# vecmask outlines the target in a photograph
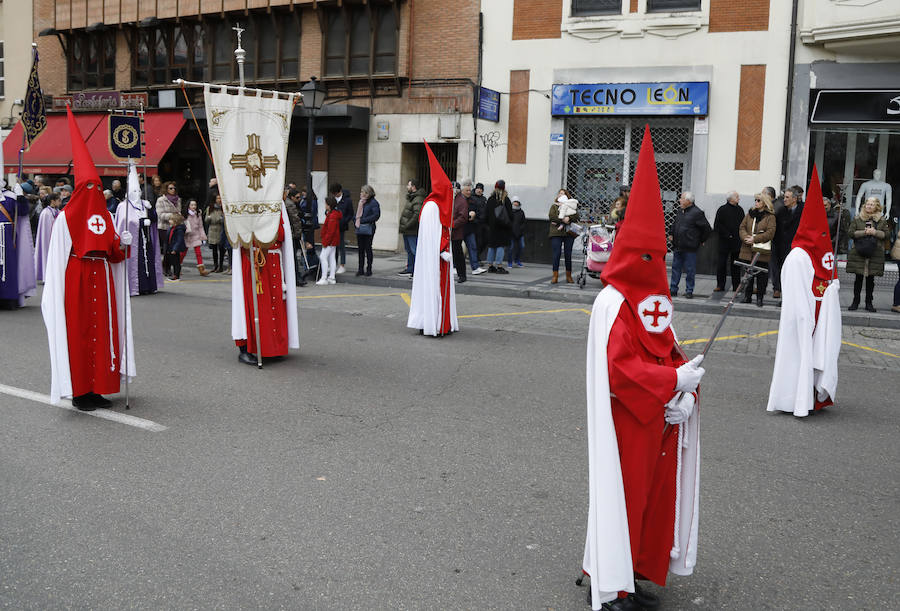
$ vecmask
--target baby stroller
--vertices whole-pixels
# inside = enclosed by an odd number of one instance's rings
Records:
[[[582,268],[576,280],[578,287],[584,288],[588,276],[595,279],[599,279],[604,267],[610,256],[613,245],[613,232],[614,226],[598,224],[590,226],[587,230],[581,230],[583,261]]]

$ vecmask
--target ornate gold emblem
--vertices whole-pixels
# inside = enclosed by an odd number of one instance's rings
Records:
[[[219,110],[213,109],[211,110],[212,118],[212,124],[219,126],[220,118],[227,113],[230,109]]]
[[[256,191],[262,188],[261,177],[266,175],[266,169],[277,169],[280,163],[276,155],[263,155],[260,145],[260,137],[256,134],[251,134],[247,136],[248,142],[248,148],[245,154],[232,154],[230,164],[233,169],[244,169],[247,177],[249,178],[249,188]]]
[[[122,124],[113,130],[113,140],[116,145],[123,149],[131,149],[138,145],[139,139],[137,130],[131,124]]]

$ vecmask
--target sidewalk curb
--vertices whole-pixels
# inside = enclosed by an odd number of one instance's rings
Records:
[[[566,288],[539,288],[532,286],[520,288],[508,287],[468,280],[465,284],[456,283],[456,294],[491,297],[506,297],[544,300],[585,305],[589,309],[599,291],[587,287],[576,292]],[[841,312],[843,326],[894,329],[900,330],[900,314],[891,318],[886,317],[872,316],[868,313],[852,313],[845,310]],[[348,273],[338,276],[340,282],[350,284],[406,290],[411,290],[412,283],[411,279],[370,276],[356,276]],[[692,300],[677,297],[673,300],[677,310],[684,312],[720,315],[728,302],[712,303],[699,296]],[[769,300],[763,308],[741,304],[734,304],[730,315],[758,319],[779,320],[781,310]]]

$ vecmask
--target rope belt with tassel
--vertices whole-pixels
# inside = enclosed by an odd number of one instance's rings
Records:
[[[263,294],[263,284],[261,271],[266,263],[266,255],[262,248],[256,248],[254,263],[256,266],[256,294]]]

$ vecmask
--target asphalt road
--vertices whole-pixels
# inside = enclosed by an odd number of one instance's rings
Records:
[[[461,332],[446,339],[424,338],[405,328],[407,305],[397,291],[343,284],[300,289],[301,351],[259,370],[238,363],[229,335],[229,285],[221,281],[168,283],[165,293],[133,300],[138,371],[129,414],[167,427],[158,433],[0,393],[0,607],[23,609],[237,608],[338,609],[586,609],[585,590],[574,585],[582,555],[587,504],[587,468],[583,372],[588,312],[576,305],[518,299],[460,296]],[[900,332],[846,328],[837,406],[805,419],[765,412],[778,321],[736,319],[727,325],[708,359],[702,406],[701,538],[697,569],[691,578],[673,578],[661,594],[665,609],[896,609],[898,562],[898,418],[894,410],[900,386]],[[37,301],[20,311],[0,313],[4,363],[1,384],[46,394],[49,389],[47,344]],[[690,353],[697,352],[716,318],[707,314],[676,315],[675,324]],[[120,394],[113,411],[124,413]]]

